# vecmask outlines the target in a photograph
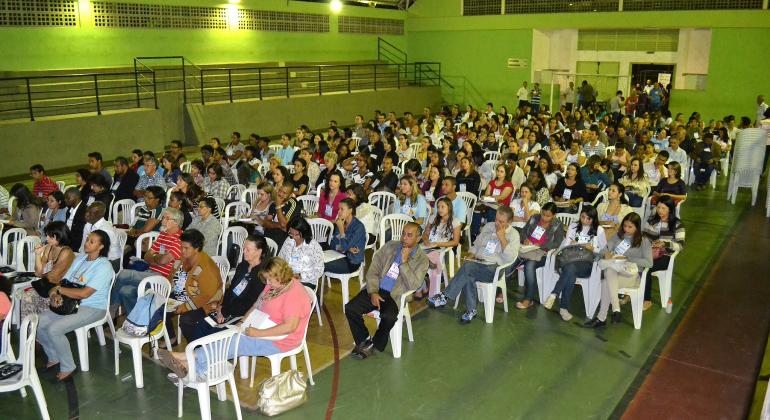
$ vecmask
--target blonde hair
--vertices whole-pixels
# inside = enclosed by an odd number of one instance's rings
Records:
[[[409,196],[412,205],[416,205],[418,197],[421,191],[418,185],[416,180],[414,176],[408,175],[404,175],[400,181],[406,181],[410,184],[411,188],[411,195]],[[398,195],[398,199],[403,203],[407,197],[404,193],[399,190]]]
[[[257,187],[258,190],[262,190],[270,196],[272,201],[276,200],[275,199],[275,192],[273,187],[269,182],[263,181]]]
[[[279,283],[283,285],[288,284],[292,279],[294,275],[293,271],[287,262],[283,259],[279,257],[271,257],[265,261],[263,267],[260,271],[260,277],[264,280],[266,275],[270,275],[278,279]]]
[[[324,154],[324,161],[327,167],[331,165],[330,164],[329,161],[333,161],[335,164],[338,160],[338,156],[336,152],[332,151],[329,151]]]
[[[278,166],[282,166],[282,160],[276,156],[274,156],[270,158],[269,163],[273,163],[273,162],[277,163]]]

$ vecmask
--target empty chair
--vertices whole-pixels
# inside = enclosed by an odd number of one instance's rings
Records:
[[[177,384],[178,388],[178,417],[183,417],[183,393],[185,386],[196,390],[198,395],[201,418],[205,420],[211,420],[210,399],[209,395],[211,386],[216,386],[218,400],[226,401],[225,382],[229,384],[238,420],[242,418],[237,389],[235,383],[234,373],[237,357],[232,362],[228,360],[228,350],[232,346],[237,349],[241,334],[236,330],[227,328],[219,332],[195,340],[188,344],[185,350],[188,366],[187,376],[180,378]],[[205,369],[198,369],[196,358],[196,350],[200,351],[205,357],[206,365]]]
[[[137,337],[127,334],[122,328],[117,330],[113,336],[114,342],[115,377],[119,375],[119,344],[127,344],[131,347],[134,369],[135,384],[137,388],[143,388],[142,347],[146,344],[150,343],[153,351],[153,355],[157,360],[157,350],[158,342],[161,338],[165,339],[167,350],[171,351],[170,339],[166,328],[158,328],[154,332],[141,337]],[[161,276],[151,276],[142,280],[137,289],[138,298],[142,298],[149,290],[159,296],[163,301],[163,325],[165,325],[166,319],[166,309],[165,307],[171,292],[171,286],[168,280]]]
[[[9,392],[20,390],[23,397],[26,397],[25,387],[30,386],[35,395],[41,415],[44,420],[50,419],[45,398],[35,366],[35,344],[38,321],[38,317],[35,313],[23,319],[21,326],[19,350],[20,352],[19,361],[22,366],[21,373],[0,382],[0,393]]]
[[[105,323],[107,324],[113,337],[115,336],[115,329],[109,311],[106,311],[105,316],[101,319],[88,325],[75,329],[76,338],[81,369],[83,371],[89,371],[88,340],[88,336],[91,329],[95,329],[100,346],[104,347],[106,344],[103,327]],[[111,294],[107,293],[107,308],[109,308]],[[116,276],[114,274],[110,286],[110,290],[114,285]]]
[[[113,203],[111,207],[110,220],[114,225],[123,225],[132,226],[134,222],[132,210],[134,205],[137,203],[130,199],[123,199]]]
[[[26,230],[22,228],[12,228],[4,231],[2,237],[2,241],[0,244],[0,265],[11,266],[15,268],[16,262],[16,244],[27,236]]]
[[[15,262],[16,271],[21,272],[34,272],[35,268],[35,247],[42,244],[41,238],[37,236],[27,236],[16,242],[15,250],[15,256],[16,264]]]

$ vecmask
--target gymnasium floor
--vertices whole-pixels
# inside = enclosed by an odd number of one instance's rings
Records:
[[[742,192],[735,207],[725,200],[726,180],[721,178],[716,191],[691,193],[681,212],[687,231],[686,247],[677,260],[673,289],[674,312],[668,315],[659,305],[657,283],[653,287],[654,306],[644,314],[642,330],[633,330],[630,305],[623,306],[623,323],[598,332],[579,328],[584,312],[580,287],[573,296],[572,311],[576,316],[570,323],[562,322],[557,313],[538,307],[522,312],[512,306],[520,296],[515,287],[509,287],[509,313],[504,313],[498,304],[494,324],[485,324],[481,318],[464,327],[455,322],[462,309],[422,309],[423,304],[413,304],[414,343],[405,340],[401,359],[393,359],[389,349],[369,360],[358,361],[345,357],[351,349],[350,333],[341,311],[338,282],[325,296],[327,308],[323,327],[319,327],[314,313],[309,335],[317,385],[309,389],[307,404],[280,417],[287,419],[315,419],[490,418],[578,419],[620,417],[628,407],[634,407],[636,390],[645,387],[645,379],[656,379],[655,367],[679,322],[686,316],[696,295],[713,272],[727,263],[720,253],[738,251],[734,248],[724,248],[739,226],[746,227],[749,221],[767,237],[767,221],[754,216],[761,208],[748,209],[748,194]],[[70,385],[56,383],[53,372],[40,373],[51,417],[57,419],[77,416],[87,419],[109,416],[114,420],[133,418],[166,419],[176,417],[176,387],[165,379],[167,371],[144,358],[145,389],[134,388],[130,357],[125,349],[121,356],[121,375],[113,376],[112,343],[100,348],[93,337],[90,346],[91,372],[79,373]],[[15,419],[40,418],[33,396],[22,400],[18,393],[0,395],[3,417]],[[223,419],[235,418],[232,401],[220,402],[211,393],[212,418]],[[198,418],[197,394],[187,389],[184,399],[185,417]],[[239,394],[243,402],[255,400],[255,390],[241,381]],[[751,332],[762,337],[760,349],[764,349],[768,326],[766,321]],[[753,255],[767,255],[766,249],[743,251]],[[745,414],[733,410],[727,418],[742,418]],[[266,364],[259,364],[260,377],[266,377]],[[258,415],[244,408],[244,417],[253,418]],[[764,272],[756,271],[755,278],[767,278]],[[636,415],[629,411],[628,418],[641,418]],[[729,350],[731,342],[720,343]],[[39,353],[39,365],[45,362]]]

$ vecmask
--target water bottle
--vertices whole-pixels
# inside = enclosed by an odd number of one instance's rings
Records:
[[[672,307],[673,305],[672,300],[673,299],[669,298],[666,307],[666,313],[670,314],[672,311]]]

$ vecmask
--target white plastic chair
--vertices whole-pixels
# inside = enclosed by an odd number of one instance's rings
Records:
[[[81,368],[82,371],[89,371],[90,364],[89,363],[88,340],[89,330],[93,328],[95,330],[100,346],[104,347],[106,344],[103,327],[105,323],[107,324],[113,337],[115,336],[115,329],[108,309],[103,318],[97,321],[82,327],[75,329],[76,340],[78,345],[78,351]],[[116,276],[114,273],[110,286],[110,291],[114,285]],[[109,308],[110,302],[110,293],[108,293],[107,300],[107,308]]]
[[[227,250],[229,239],[232,236],[232,243],[239,246],[239,253],[237,263],[241,263],[243,256],[243,247],[245,240],[248,235],[248,231],[244,227],[238,226],[230,227],[224,230],[220,238],[220,256],[227,258]]]
[[[123,250],[124,250],[127,243],[128,237],[127,231],[120,229],[114,229],[116,239],[121,250],[120,264],[119,266],[122,270],[124,259],[124,254]]]
[[[130,213],[130,218],[131,224],[130,222],[129,226],[133,226],[134,223],[136,223],[138,210],[143,207],[146,207],[144,203],[140,202],[141,203],[136,203],[131,206]]]
[[[190,161],[185,161],[180,164],[180,171],[183,173],[190,173],[191,171],[192,162]]]
[[[188,363],[188,375],[178,381],[178,418],[183,417],[183,394],[185,386],[197,390],[201,416],[202,420],[212,420],[209,394],[211,386],[216,386],[217,396],[220,401],[226,401],[225,382],[229,384],[238,420],[242,419],[240,404],[234,376],[234,372],[237,362],[237,357],[231,363],[228,359],[228,350],[232,344],[237,349],[241,334],[235,329],[227,328],[219,332],[194,340],[186,346],[185,352]],[[204,376],[198,376],[196,362],[196,349],[200,349],[206,357],[207,367]]]
[[[417,142],[415,143],[411,143],[409,146],[409,151],[408,153],[409,159],[416,158],[421,148],[421,143]]]
[[[334,229],[334,225],[329,221],[325,219],[319,218],[314,218],[312,219],[308,219],[307,221],[310,226],[312,231],[312,235],[314,240],[319,243],[330,243],[331,241]]]
[[[577,213],[574,214],[570,213],[556,213],[555,218],[561,222],[567,230],[571,224],[578,222],[579,218],[579,214]]]
[[[64,187],[65,189],[66,183],[63,181],[57,181],[54,183],[56,183],[59,190],[59,191],[64,192]]]
[[[728,200],[730,200],[732,204],[735,204],[737,197],[738,189],[743,188],[750,188],[752,195],[752,206],[755,206],[758,193],[761,173],[761,169],[749,168],[751,169],[738,169],[734,168],[730,174],[730,179],[728,187]]]
[[[10,301],[10,305],[7,317],[0,327],[0,363],[4,362],[11,363],[16,361],[16,360],[11,343],[11,329],[14,320],[16,307],[17,303],[15,302],[18,300],[11,297]]]
[[[546,256],[546,260],[544,266],[536,269],[536,279],[538,290],[539,302],[542,304],[546,299],[552,290],[555,283],[552,279],[553,277],[556,250],[549,250]],[[525,283],[525,275],[523,267],[518,272],[518,278],[520,287]]]
[[[17,272],[34,272],[35,268],[35,246],[42,244],[41,238],[38,236],[33,236],[29,235],[16,242],[15,247],[15,259],[16,261],[15,266]]]
[[[497,151],[488,151],[483,153],[483,157],[485,161],[490,161],[490,160],[494,161],[498,161],[500,158],[500,153]]]
[[[414,342],[411,319],[411,315],[407,300],[415,291],[410,291],[403,294],[400,299],[399,306],[399,311],[397,317],[396,322],[390,332],[389,336],[394,359],[395,358],[400,358],[402,353],[403,333],[403,324],[406,323],[407,335],[409,341]],[[366,315],[375,319],[379,328],[380,321],[379,311],[375,310]]]
[[[591,274],[586,278],[577,278],[575,284],[580,285],[582,289],[585,309],[586,318],[591,318],[595,313],[601,298],[601,271],[598,266],[598,261],[593,263]],[[559,275],[554,272],[553,274],[554,284],[558,279]]]
[[[114,225],[121,224],[132,226],[134,222],[132,210],[134,205],[137,204],[133,200],[129,199],[122,199],[124,200],[119,200],[113,203],[111,207],[110,220]]]
[[[248,188],[244,185],[240,184],[233,184],[227,189],[226,196],[227,200],[239,200],[244,192]]]
[[[275,154],[282,149],[282,145],[278,144],[271,144],[267,146],[269,147],[269,149]]]
[[[290,357],[290,365],[292,370],[297,370],[297,362],[296,355],[303,351],[305,360],[308,378],[310,385],[315,385],[313,377],[311,362],[309,354],[309,350],[306,339],[307,331],[309,327],[309,321],[317,303],[317,298],[315,292],[311,288],[304,286],[307,294],[311,301],[311,307],[306,322],[298,327],[304,328],[303,338],[301,344],[297,347],[288,351],[268,356],[263,356],[269,359],[271,366],[271,376],[275,376],[281,373],[281,363],[284,358]],[[253,387],[256,365],[257,356],[251,356],[251,370],[250,387]],[[247,356],[242,356],[240,363],[248,365]]]
[[[462,199],[466,206],[466,219],[462,234],[465,236],[468,249],[472,248],[471,247],[470,228],[473,216],[473,211],[478,200],[477,196],[471,192],[457,192],[457,197]],[[460,266],[461,262],[462,240],[457,246],[455,252],[456,262],[458,267]]]
[[[158,342],[162,337],[165,341],[167,350],[172,351],[167,330],[165,327],[166,319],[166,304],[170,295],[171,290],[171,286],[167,279],[161,276],[151,276],[142,280],[139,285],[137,290],[138,298],[143,297],[147,292],[148,288],[163,300],[163,325],[156,334],[150,334],[140,337],[136,337],[126,334],[122,328],[117,330],[113,336],[114,344],[115,377],[119,375],[119,344],[127,344],[131,347],[134,369],[135,384],[137,388],[143,388],[144,384],[143,378],[142,355],[142,348],[145,344],[150,343],[152,348],[154,358],[157,359],[157,350]]]
[[[636,329],[640,329],[642,322],[644,297],[646,286],[646,277],[649,269],[645,268],[640,275],[640,283],[638,288],[620,288],[618,292],[629,296],[631,300],[632,312],[634,327]]]
[[[382,191],[376,192],[370,194],[368,199],[368,203],[376,207],[382,211],[383,215],[389,215],[395,213],[395,205],[397,198],[395,194],[389,192]]]
[[[8,204],[7,209],[8,207],[8,214],[13,215],[16,208],[16,200],[15,196],[11,195],[8,199]]]
[[[272,256],[277,256],[279,251],[279,249],[277,243],[273,240],[271,238],[265,237],[265,239]]]
[[[25,387],[30,386],[35,395],[41,416],[45,420],[50,419],[44,393],[35,367],[35,342],[38,324],[38,315],[32,314],[25,318],[21,324],[20,345],[19,344],[20,354],[19,361],[21,361],[22,367],[21,373],[0,382],[0,393],[10,392],[20,390],[22,397],[26,397]]]
[[[478,298],[484,305],[485,323],[493,323],[494,313],[494,309],[496,301],[496,291],[498,287],[502,289],[503,303],[504,312],[508,313],[508,307],[507,288],[505,278],[505,273],[507,269],[511,267],[514,262],[514,260],[506,264],[498,265],[493,276],[493,280],[489,283],[476,281],[475,284],[476,285]],[[455,301],[455,309],[458,307],[461,294],[460,292]]]
[[[667,269],[653,272],[652,275],[658,278],[659,290],[660,291],[661,307],[665,308],[669,299],[671,298],[672,282],[675,260],[679,253],[679,250],[672,252]]]
[[[237,202],[232,202],[226,205],[222,217],[222,224],[226,229],[232,221],[237,221],[238,219],[246,217],[250,212],[250,207],[247,203],[240,201],[235,201]]]
[[[138,258],[142,258],[143,250],[142,252],[144,242],[147,241],[147,250],[152,246],[154,242],[159,236],[159,232],[151,231],[152,232],[147,232],[141,235],[137,238],[135,243],[136,257]]]
[[[214,198],[214,199],[217,205],[218,214],[221,216],[223,214],[226,204],[225,200],[221,198],[217,197]]]
[[[380,249],[386,242],[386,233],[390,228],[391,234],[391,241],[395,241],[400,240],[404,228],[407,223],[413,222],[413,219],[409,216],[401,214],[391,214],[383,217],[380,223],[380,228],[379,243]]]
[[[228,274],[230,270],[230,266],[229,262],[226,257],[218,256],[211,256],[212,259],[219,268],[220,274],[222,280],[223,288],[223,295],[226,288],[225,284],[226,284],[228,278]]]
[[[302,195],[296,198],[302,205],[303,210],[305,215],[309,216],[317,213],[319,205],[319,196],[311,195]]]
[[[22,228],[12,228],[5,231],[2,236],[2,241],[0,245],[0,265],[10,266],[15,268],[17,251],[16,246],[19,242],[27,236],[26,230]]]
[[[251,206],[257,198],[258,193],[258,189],[256,188],[249,188],[245,190],[244,190],[241,195],[240,200],[241,201]]]

